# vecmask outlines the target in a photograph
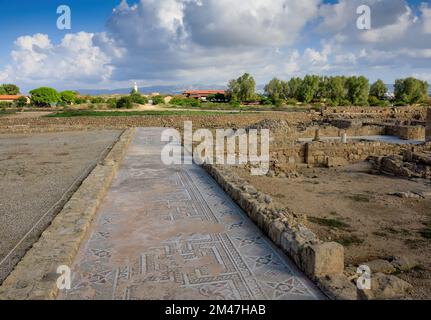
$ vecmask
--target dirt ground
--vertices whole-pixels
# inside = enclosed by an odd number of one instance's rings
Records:
[[[272,196],[275,201],[300,213],[306,214],[308,218],[308,225],[322,240],[337,241],[346,247],[346,265],[356,265],[376,259],[390,259],[397,256],[405,257],[415,262],[415,268],[398,276],[414,285],[413,299],[431,299],[431,241],[430,237],[431,219],[431,183],[423,180],[414,181],[394,177],[370,174],[371,165],[365,162],[344,167],[328,169],[324,168],[305,168],[301,169],[299,178],[291,179],[260,177],[252,177],[245,169],[235,169],[239,175],[247,180],[261,191]],[[410,191],[428,194],[424,199],[400,198],[389,194],[389,193]]]
[[[48,133],[26,135],[16,135],[0,134],[0,284],[30,246],[36,241],[41,233],[66,202],[109,146],[113,144],[119,136],[122,131],[102,131],[78,132]]]

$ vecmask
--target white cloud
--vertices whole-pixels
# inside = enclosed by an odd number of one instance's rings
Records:
[[[111,58],[99,47],[94,45],[94,39],[97,37],[100,43],[104,38],[103,34],[97,35],[90,33],[81,32],[74,34],[66,34],[58,45],[52,44],[48,36],[44,34],[36,34],[32,36],[24,36],[20,37],[15,41],[13,49],[11,53],[12,62],[6,66],[6,70],[2,72],[8,74],[8,80],[23,83],[55,83],[60,86],[75,83],[86,83],[98,81],[105,81],[109,79],[112,73],[113,68],[110,64]]]
[[[423,32],[426,34],[431,34],[431,9],[428,5],[427,3],[423,3],[421,7],[421,11],[423,19]]]
[[[242,1],[220,0],[141,0],[132,5],[123,0],[108,19],[106,32],[96,34],[84,32],[68,34],[57,44],[53,43],[47,35],[39,34],[17,38],[11,56],[11,61],[0,74],[0,79],[27,83],[82,87],[92,84],[111,86],[136,80],[146,83],[222,83],[245,72],[251,72],[260,83],[274,76],[282,78],[309,73],[338,74],[373,74],[373,70],[393,76],[396,72],[425,74],[430,70],[429,60],[431,56],[431,9],[426,3],[414,8],[404,0],[340,0],[336,3],[322,4],[322,0],[252,0]],[[367,3],[371,8],[372,18],[372,30],[366,31],[356,29],[356,7]]]
[[[275,57],[280,65],[285,56],[276,54],[277,50],[282,52],[297,39],[305,25],[316,16],[319,0],[275,0],[271,1],[261,0],[237,1],[217,0],[142,0],[137,4],[130,7],[125,0],[116,9],[108,22],[108,34],[114,39],[116,44],[125,48],[127,54],[121,59],[114,59],[113,64],[116,68],[113,77],[117,80],[137,78],[156,80],[169,77],[173,81],[196,81],[206,75],[208,81],[224,81],[236,72],[248,71],[260,73],[264,70],[278,70],[273,66]]]

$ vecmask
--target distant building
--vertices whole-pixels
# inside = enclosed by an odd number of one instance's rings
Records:
[[[16,101],[17,100],[21,97],[25,97],[28,105],[30,103],[30,99],[28,97],[20,95],[0,95],[0,102],[7,102],[11,103]]]
[[[209,96],[217,94],[221,94],[225,95],[227,91],[223,90],[189,90],[183,92],[183,96],[187,97],[188,98],[193,98],[205,100],[209,97],[207,96]]]

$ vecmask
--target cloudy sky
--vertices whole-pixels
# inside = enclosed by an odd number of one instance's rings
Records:
[[[397,77],[415,76],[431,82],[431,0],[185,0],[75,0],[11,1],[1,0],[2,16],[0,20],[0,82],[15,82],[25,90],[44,85],[60,89],[129,87],[134,80],[142,86],[153,85],[222,84],[246,72],[253,74],[260,85],[275,76],[285,79],[310,73],[326,75],[345,74],[364,74],[372,80],[381,78],[387,83],[393,83]],[[71,30],[58,30],[57,25],[57,8],[61,3],[70,6],[72,26]],[[371,30],[358,30],[357,25],[357,7],[367,4],[371,9]]]

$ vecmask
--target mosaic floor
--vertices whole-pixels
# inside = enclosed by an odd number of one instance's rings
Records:
[[[240,209],[220,188],[205,171],[196,165],[164,166],[160,159],[160,151],[163,146],[160,141],[161,128],[138,129],[123,164],[113,183],[93,225],[93,229],[81,248],[72,269],[72,290],[61,292],[59,299],[180,299],[184,300],[205,299],[223,300],[262,299],[323,299],[320,292],[259,230]]]

